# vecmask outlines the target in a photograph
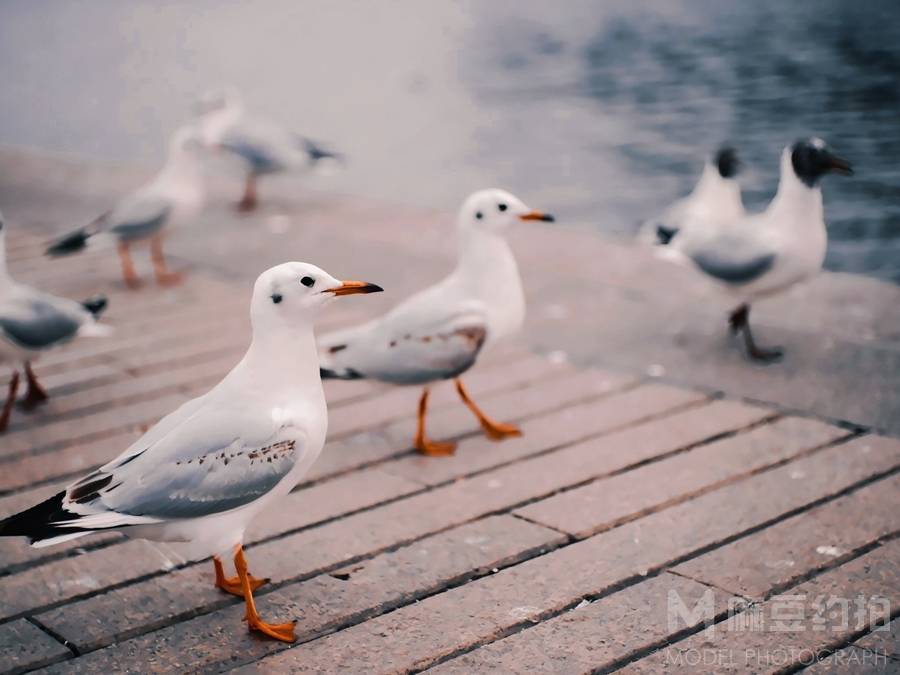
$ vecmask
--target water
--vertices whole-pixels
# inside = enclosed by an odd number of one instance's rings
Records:
[[[555,211],[563,221],[590,223],[605,233],[629,235],[643,217],[690,188],[707,152],[725,140],[739,147],[750,169],[743,178],[748,206],[760,209],[774,192],[780,148],[800,135],[820,135],[856,165],[856,177],[826,179],[825,197],[830,239],[827,267],[900,281],[900,24],[900,2],[826,0],[734,2],[568,1],[564,3],[430,0],[383,3],[270,0],[265,2],[76,0],[68,2],[9,0],[0,5],[0,142],[126,162],[158,162],[166,135],[184,120],[195,96],[212,84],[236,84],[255,109],[295,129],[333,143],[352,158],[348,170],[321,187],[452,209],[469,190],[490,185],[506,186],[537,207]]]

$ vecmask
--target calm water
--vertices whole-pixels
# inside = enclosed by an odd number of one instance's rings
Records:
[[[530,202],[574,222],[590,222],[606,233],[629,234],[640,219],[691,187],[704,154],[726,139],[740,148],[751,169],[744,178],[748,205],[761,208],[774,192],[780,147],[800,135],[819,134],[856,164],[855,178],[828,178],[825,193],[830,235],[829,267],[900,280],[900,2],[830,0],[731,2],[578,1],[384,2],[232,2],[197,0],[191,3],[132,0],[6,0],[0,7],[0,141],[119,161],[157,162],[165,136],[183,120],[196,93],[221,82],[237,85],[258,112],[344,149],[351,158],[350,169],[320,186],[450,209],[471,189],[495,184],[509,187]]]

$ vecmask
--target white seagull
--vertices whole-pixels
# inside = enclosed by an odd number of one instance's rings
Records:
[[[746,215],[737,178],[741,165],[735,148],[724,146],[706,160],[701,176],[690,194],[672,203],[658,215],[645,221],[638,232],[641,242],[667,246],[679,232],[686,227],[716,226],[741,219]]]
[[[819,272],[825,259],[827,240],[820,183],[823,176],[831,172],[848,175],[852,173],[850,163],[834,154],[821,139],[812,138],[798,141],[784,149],[781,157],[780,180],[777,193],[764,212],[709,228],[689,228],[674,238],[666,252],[678,261],[687,262],[727,291],[739,303],[728,319],[732,330],[743,334],[748,355],[754,360],[771,361],[780,358],[783,352],[780,348],[761,349],[754,341],[749,323],[751,302],[779,293]]]
[[[205,191],[202,162],[203,142],[197,131],[191,127],[183,127],[174,134],[170,141],[167,161],[162,169],[153,180],[122,199],[111,209],[89,224],[59,239],[48,248],[47,254],[55,257],[67,255],[84,249],[90,238],[112,237],[116,241],[126,284],[133,289],[141,285],[135,272],[130,253],[131,243],[149,240],[153,265],[158,284],[167,285],[179,282],[182,276],[167,269],[161,245],[167,228],[191,222],[202,208],[205,201]]]
[[[5,228],[3,218],[0,213],[0,362],[12,362],[12,374],[6,399],[0,413],[0,433],[6,430],[19,387],[20,375],[15,363],[23,365],[28,387],[23,406],[28,410],[47,400],[48,396],[38,381],[30,364],[43,353],[68,342],[76,337],[108,335],[109,329],[96,323],[95,319],[106,308],[107,299],[99,295],[81,303],[48,294],[13,280],[7,272],[5,245]]]
[[[199,99],[195,107],[205,143],[211,147],[223,150],[239,158],[245,166],[246,174],[244,194],[238,205],[239,210],[248,211],[255,209],[258,203],[257,182],[260,176],[270,174],[305,171],[315,168],[323,160],[341,160],[341,155],[326,149],[310,139],[282,128],[268,121],[247,116],[240,96],[236,90],[227,88],[222,90],[209,92]]]
[[[324,336],[319,341],[323,377],[341,379],[369,378],[399,385],[426,385],[419,403],[417,431],[413,445],[422,454],[437,456],[454,454],[455,443],[429,441],[425,432],[425,418],[429,393],[428,384],[445,379],[454,379],[460,397],[477,417],[486,435],[494,440],[521,435],[518,427],[492,421],[474,404],[458,377],[474,364],[481,349],[518,331],[525,317],[525,299],[515,258],[504,237],[508,227],[522,220],[553,221],[553,217],[530,209],[512,194],[497,188],[475,192],[464,202],[457,217],[458,261],[455,270],[442,281],[415,294],[381,317],[361,325]]]
[[[272,501],[287,494],[299,482],[322,450],[327,428],[327,411],[321,383],[313,326],[320,309],[336,296],[381,291],[381,287],[361,282],[340,282],[313,264],[290,262],[269,269],[256,280],[251,301],[252,342],[243,358],[227,376],[209,392],[186,403],[160,421],[118,457],[35,507],[0,521],[0,536],[27,536],[38,548],[99,531],[117,530],[131,536],[161,541],[189,541],[213,555],[216,587],[245,599],[248,628],[282,641],[294,641],[294,623],[274,625],[264,622],[256,610],[251,592],[265,581],[250,576],[241,543],[247,524]],[[233,550],[237,577],[227,578],[219,555]]]

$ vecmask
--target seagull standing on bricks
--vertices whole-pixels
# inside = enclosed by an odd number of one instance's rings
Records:
[[[434,456],[451,455],[455,450],[455,443],[433,441],[426,436],[425,423],[430,383],[453,378],[459,395],[478,419],[485,434],[494,441],[522,434],[516,426],[491,420],[470,398],[460,378],[475,362],[481,349],[515,333],[521,328],[525,314],[525,300],[517,264],[504,236],[508,228],[518,222],[535,220],[553,222],[552,216],[531,209],[510,193],[495,188],[474,193],[463,204],[457,217],[458,261],[455,270],[442,281],[415,294],[381,317],[361,325],[324,336],[319,340],[323,377],[341,379],[367,378],[400,385],[424,385],[418,411],[418,424],[413,446],[421,453]]]
[[[381,287],[361,282],[341,282],[311,264],[290,262],[269,269],[256,280],[251,301],[252,342],[242,360],[215,388],[170,413],[115,459],[38,505],[0,521],[0,536],[26,536],[38,547],[70,540],[92,532],[116,530],[131,536],[160,541],[187,541],[213,555],[216,587],[245,599],[248,628],[280,641],[294,642],[294,623],[271,624],[261,620],[252,592],[266,581],[250,575],[241,544],[247,524],[273,501],[286,495],[298,484],[322,450],[327,430],[327,410],[321,383],[313,326],[320,309],[337,296],[381,291]],[[220,555],[232,551],[237,577],[226,577]]]
[[[98,296],[80,303],[45,293],[26,285],[15,282],[8,274],[5,249],[6,226],[0,213],[0,362],[22,363],[28,389],[22,405],[28,410],[47,400],[48,396],[34,374],[31,363],[44,353],[64,344],[77,337],[104,336],[109,333],[109,329],[96,323],[95,319],[100,315],[107,305],[106,297]],[[6,399],[0,411],[0,433],[6,430],[20,383],[20,373],[14,365]]]
[[[821,139],[811,138],[798,141],[784,149],[781,157],[780,178],[777,193],[765,211],[718,227],[691,227],[674,238],[664,255],[691,265],[728,292],[739,303],[728,319],[732,330],[743,334],[748,357],[766,363],[778,359],[784,354],[781,348],[762,348],[755,342],[749,323],[749,313],[752,302],[784,291],[796,284],[812,277],[820,271],[825,258],[827,239],[820,182],[829,173],[852,174],[851,164],[833,153]]]
[[[205,196],[202,161],[203,143],[195,129],[185,126],[174,134],[170,142],[167,163],[152,181],[121,200],[109,211],[100,216],[88,225],[60,238],[47,249],[47,254],[54,257],[64,256],[85,249],[90,239],[110,237],[115,240],[121,262],[124,281],[131,288],[138,288],[141,283],[136,274],[130,252],[131,244],[149,240],[152,260],[157,282],[162,285],[171,285],[181,281],[181,275],[168,269],[163,255],[162,242],[168,228],[192,221],[203,207]]]

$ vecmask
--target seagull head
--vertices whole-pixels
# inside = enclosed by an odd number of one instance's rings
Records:
[[[829,173],[837,173],[843,175],[851,175],[853,171],[849,162],[833,153],[833,152],[821,138],[800,139],[784,151],[789,154],[791,165],[794,173],[806,186],[812,188],[817,187],[822,177]]]
[[[529,208],[519,199],[510,193],[500,189],[486,189],[474,193],[467,198],[460,210],[458,218],[459,225],[463,228],[491,232],[501,232],[511,225],[521,221],[535,220],[549,222],[554,222],[554,216]]]
[[[713,156],[712,161],[716,168],[720,177],[724,179],[733,179],[738,175],[742,167],[742,164],[735,148],[728,146],[721,146]]]
[[[238,91],[235,87],[228,86],[207,91],[197,98],[193,105],[193,111],[196,116],[201,117],[225,111],[238,110],[242,108],[242,102],[241,97]]]
[[[251,302],[251,317],[254,325],[294,324],[298,321],[308,323],[312,321],[320,308],[340,296],[379,292],[383,290],[380,286],[367,282],[338,280],[317,266],[302,262],[287,262],[271,268],[261,274],[256,281]]]

